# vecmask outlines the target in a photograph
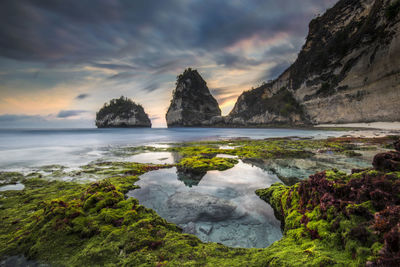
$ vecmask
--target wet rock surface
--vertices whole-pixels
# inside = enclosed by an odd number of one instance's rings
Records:
[[[392,151],[388,152],[380,153],[376,155],[375,156],[372,163],[375,169],[385,171],[400,171],[400,140],[398,140],[393,143],[394,148],[398,151]]]
[[[211,222],[224,220],[240,215],[235,213],[237,206],[233,203],[227,200],[221,199],[210,195],[197,192],[177,192],[168,198],[167,207],[171,219],[178,224],[196,221],[211,221]],[[203,228],[202,232],[205,232]]]

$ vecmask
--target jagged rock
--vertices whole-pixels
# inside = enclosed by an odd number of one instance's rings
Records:
[[[375,156],[373,160],[373,165],[375,169],[385,171],[400,171],[400,152],[395,151],[392,151],[388,152],[380,153],[376,155]]]
[[[151,127],[151,122],[148,116],[141,105],[134,102],[130,99],[129,99],[122,96],[118,99],[112,99],[108,104],[106,103],[96,114],[96,119],[95,123],[98,128],[123,128],[146,127]]]
[[[185,225],[182,229],[184,233],[193,234],[197,234],[196,228],[196,224],[193,222],[189,222],[189,223]]]
[[[205,233],[203,234],[209,235],[213,229],[213,225],[208,224],[206,225],[202,225],[199,227],[199,231]]]
[[[282,116],[282,112],[269,106],[268,100],[273,98],[282,88],[286,88],[294,97],[304,110],[306,117],[314,124],[325,123],[369,122],[374,121],[400,121],[400,85],[399,81],[400,69],[400,14],[397,1],[385,0],[341,0],[324,14],[312,20],[309,25],[309,33],[296,61],[282,74],[275,80],[256,89],[243,93],[238,99],[234,108],[228,117],[231,124],[248,125],[256,125],[274,123],[296,123],[301,121],[301,116],[296,117],[295,112]],[[283,107],[286,102],[277,100],[277,107]]]
[[[221,116],[221,111],[216,100],[211,94],[205,82],[198,72],[189,68],[182,74],[177,77],[177,83],[176,88],[173,93],[173,98],[166,115],[166,119],[168,127],[191,126],[202,126],[208,123],[207,121],[216,116]]]

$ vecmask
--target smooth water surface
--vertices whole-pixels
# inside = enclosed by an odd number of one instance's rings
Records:
[[[344,134],[344,132],[332,131],[288,129],[250,129],[228,128],[136,128],[132,129],[58,129],[50,130],[46,129],[36,130],[29,129],[23,130],[10,130],[0,129],[0,170],[9,169],[17,169],[44,165],[59,164],[70,167],[83,165],[96,160],[115,160],[114,155],[110,155],[110,150],[116,147],[151,145],[162,143],[205,140],[216,140],[243,137],[246,138],[259,139],[271,137],[278,137],[293,136],[304,137],[325,138],[329,136],[339,136]]]
[[[11,190],[13,191],[17,191],[22,190],[26,187],[23,184],[19,183],[15,184],[12,184],[8,185],[0,186],[0,192],[5,191]]]
[[[137,183],[141,188],[129,192],[128,196],[137,198],[142,205],[153,209],[161,216],[169,221],[177,224],[184,229],[184,232],[197,235],[203,242],[217,242],[234,247],[255,247],[259,248],[266,247],[282,237],[280,222],[276,219],[270,206],[254,194],[256,189],[268,187],[279,180],[276,176],[257,167],[240,162],[234,167],[225,171],[209,171],[202,179],[195,181],[178,172],[176,168],[162,169],[149,172],[141,176]]]

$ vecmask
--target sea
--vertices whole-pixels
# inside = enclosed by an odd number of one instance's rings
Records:
[[[58,164],[71,167],[84,165],[96,160],[100,160],[107,155],[110,150],[117,147],[152,146],[163,144],[192,141],[219,140],[239,138],[260,139],[276,137],[286,137],[290,136],[316,138],[318,139],[343,135],[346,132],[336,131],[289,129],[253,129],[231,128],[122,128],[102,129],[89,128],[85,129],[0,129],[0,171],[11,170],[47,165]]]

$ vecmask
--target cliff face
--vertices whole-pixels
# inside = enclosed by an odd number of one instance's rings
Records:
[[[303,108],[294,97],[292,93],[284,87],[276,92],[272,92],[270,88],[272,84],[266,84],[258,88],[242,93],[238,99],[233,109],[228,116],[224,118],[226,124],[230,125],[249,126],[275,125],[279,124],[292,125],[308,124],[308,120],[306,116]]]
[[[307,39],[296,61],[277,79],[271,83],[242,94],[239,98],[234,108],[227,118],[227,122],[235,122],[241,124],[252,123],[263,124],[283,121],[290,122],[309,121],[313,123],[336,123],[382,121],[391,121],[400,120],[400,1],[380,0],[341,0],[322,16],[315,19],[310,22]],[[283,88],[292,94],[304,111],[304,116],[286,115],[269,108],[267,99],[273,99]],[[284,106],[286,101],[279,103]]]
[[[221,115],[221,111],[216,100],[211,94],[205,82],[196,70],[186,69],[184,73],[178,76],[176,88],[173,93],[173,98],[166,115],[166,119],[168,127],[191,126],[199,126],[203,125],[205,121],[209,121],[213,117]]]
[[[96,114],[96,119],[95,123],[98,128],[123,128],[146,127],[151,127],[151,122],[148,116],[145,112],[142,106],[135,103],[131,100],[127,98],[122,97],[120,98],[111,100],[109,104],[105,104]]]

